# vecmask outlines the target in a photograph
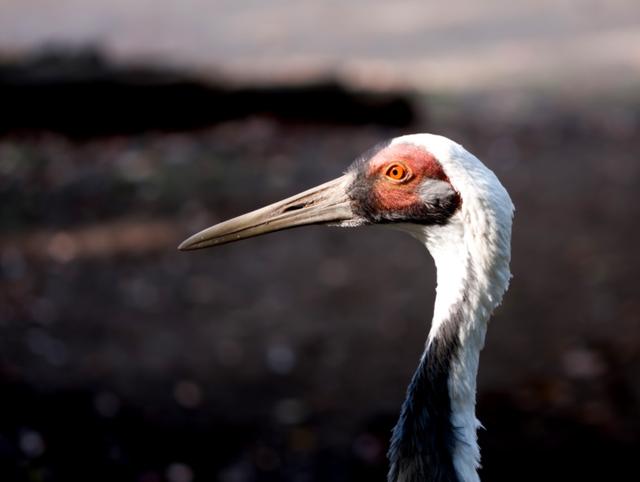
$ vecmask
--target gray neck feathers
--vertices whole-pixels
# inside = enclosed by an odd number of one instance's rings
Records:
[[[457,331],[462,320],[455,316],[442,326],[438,335],[431,339],[407,390],[406,398],[402,406],[400,417],[394,429],[389,452],[390,468],[388,478],[389,482],[460,482],[454,464],[454,455],[455,447],[458,442],[455,428],[452,423],[452,409],[449,388],[450,375],[454,361],[460,348],[460,343]]]
[[[455,411],[459,409],[459,396],[453,388],[452,374],[459,371],[460,358],[464,350],[461,341],[461,332],[467,322],[464,318],[467,313],[468,289],[463,287],[457,302],[449,306],[446,319],[434,320],[427,345],[407,390],[406,398],[402,406],[400,417],[394,429],[389,452],[390,468],[388,478],[389,482],[467,482],[458,475],[456,459],[457,446],[461,443],[465,443],[465,434],[457,424]],[[475,372],[473,377],[473,399],[470,404],[472,410],[475,404]],[[475,435],[475,416],[473,430]]]

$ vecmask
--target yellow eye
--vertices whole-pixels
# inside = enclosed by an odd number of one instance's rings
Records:
[[[401,181],[407,178],[408,173],[408,169],[404,165],[397,163],[393,163],[387,167],[385,174],[389,179],[396,181]]]

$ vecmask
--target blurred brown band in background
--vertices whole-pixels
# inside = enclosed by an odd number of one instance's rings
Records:
[[[391,126],[406,126],[414,122],[416,115],[408,93],[353,91],[329,77],[300,84],[240,87],[224,81],[206,80],[170,68],[114,65],[97,51],[88,49],[76,51],[45,50],[21,60],[0,60],[0,104],[2,108],[0,119],[0,133],[42,130],[57,132],[74,137],[87,137],[118,134],[131,134],[150,130],[169,131],[201,128],[221,122],[258,115],[291,122],[349,125],[375,124]]]

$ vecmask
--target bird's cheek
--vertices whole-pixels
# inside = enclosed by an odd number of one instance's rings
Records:
[[[387,211],[401,212],[420,202],[419,196],[412,192],[408,191],[401,186],[378,186],[376,190],[376,197],[380,205],[380,210]]]

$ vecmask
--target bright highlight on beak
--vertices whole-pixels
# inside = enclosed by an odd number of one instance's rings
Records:
[[[341,177],[283,200],[210,227],[192,236],[180,244],[179,250],[192,250],[229,243],[243,239],[299,226],[315,224],[340,224],[354,221],[354,216],[347,190],[352,181],[352,175],[348,174]]]

